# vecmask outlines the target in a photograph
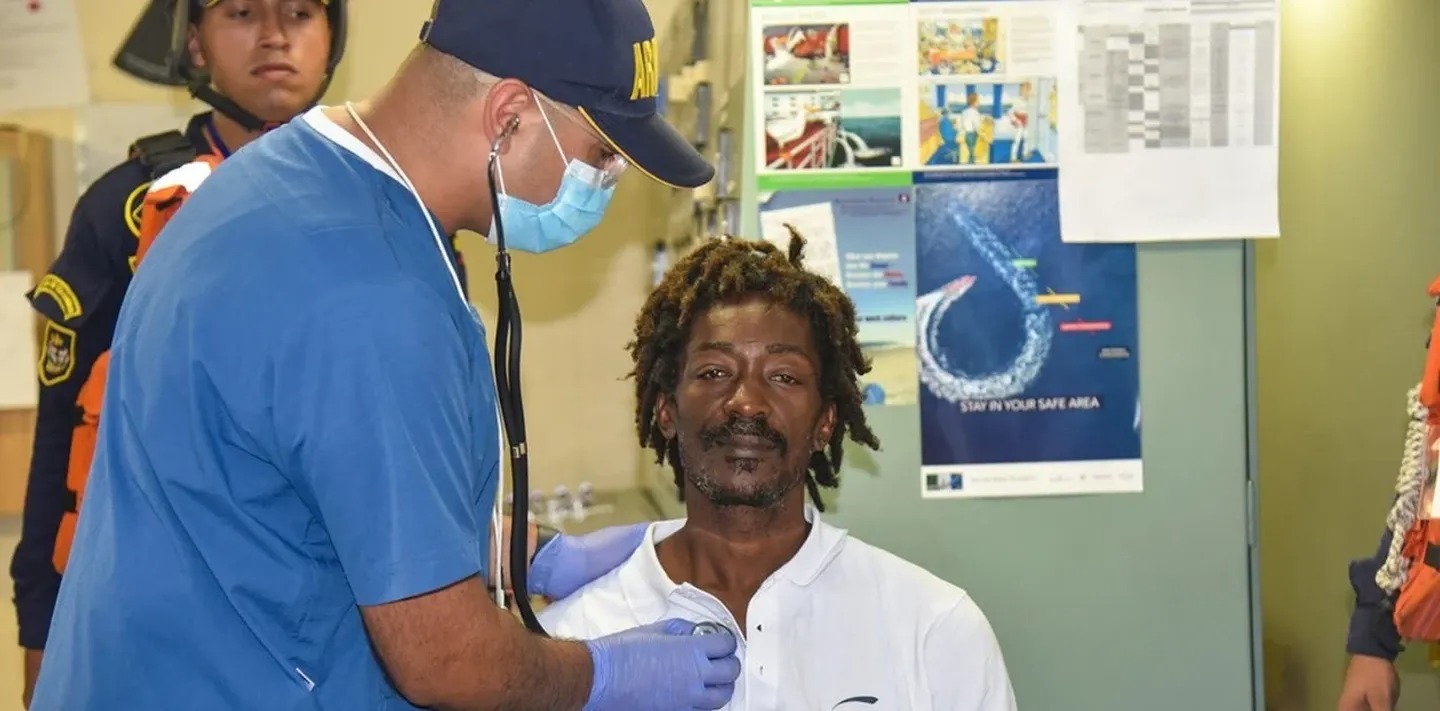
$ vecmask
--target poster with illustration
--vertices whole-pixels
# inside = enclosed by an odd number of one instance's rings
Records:
[[[1061,242],[1055,178],[1018,176],[1014,179],[991,179],[923,184],[916,187],[916,318],[924,496],[931,497],[1022,496],[1141,491],[1142,484],[1137,295],[1134,245],[1080,245]]]

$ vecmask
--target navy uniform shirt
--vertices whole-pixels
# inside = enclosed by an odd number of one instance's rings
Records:
[[[1392,540],[1392,532],[1387,528],[1382,536],[1375,557],[1351,561],[1349,568],[1349,576],[1352,588],[1355,593],[1355,606],[1350,620],[1347,642],[1347,652],[1352,655],[1362,655],[1382,658],[1393,661],[1403,649],[1399,633],[1393,617],[1394,597],[1385,593],[1376,582],[1376,574],[1386,559]]]
[[[140,209],[152,176],[137,158],[132,158],[103,174],[77,201],[60,255],[28,296],[33,308],[46,318],[42,353],[37,369],[40,388],[36,429],[24,508],[22,534],[11,565],[21,646],[31,649],[43,649],[61,580],[51,561],[61,517],[73,501],[65,483],[73,429],[77,423],[76,398],[95,361],[110,345],[122,298],[130,282],[140,229]],[[204,129],[209,123],[208,112],[191,118],[185,133],[198,152],[212,151]]]
[[[32,307],[46,318],[42,353],[37,369],[40,388],[36,430],[24,508],[22,534],[11,564],[21,647],[29,649],[44,649],[61,579],[52,561],[58,530],[64,513],[75,500],[67,488],[66,478],[73,431],[77,423],[76,399],[98,356],[110,347],[121,304],[132,277],[140,227],[140,209],[153,175],[134,157],[101,176],[77,201],[60,255],[29,296]],[[192,117],[184,132],[198,153],[229,154],[214,132],[209,111]],[[459,264],[461,283],[465,284],[464,264]]]

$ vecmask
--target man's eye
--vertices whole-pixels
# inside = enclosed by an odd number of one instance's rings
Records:
[[[772,379],[785,384],[798,384],[799,382],[797,379],[790,375],[781,373],[773,375]]]
[[[717,368],[708,368],[701,371],[696,376],[701,379],[710,379],[724,376],[724,371]]]

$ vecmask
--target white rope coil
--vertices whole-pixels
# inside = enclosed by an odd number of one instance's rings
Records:
[[[1420,506],[1421,494],[1428,477],[1425,448],[1428,412],[1419,399],[1420,386],[1416,385],[1407,393],[1407,411],[1409,418],[1400,470],[1395,489],[1396,497],[1387,518],[1387,526],[1393,537],[1385,560],[1376,575],[1376,584],[1388,594],[1399,590],[1408,575],[1409,563],[1402,554],[1406,534],[1415,523]]]

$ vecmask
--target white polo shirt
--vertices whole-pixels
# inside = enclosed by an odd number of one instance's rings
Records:
[[[813,528],[797,554],[765,581],[748,605],[746,634],[740,635],[734,618],[718,599],[688,584],[675,585],[662,570],[654,545],[683,527],[683,519],[651,524],[644,544],[621,566],[538,614],[545,628],[555,637],[590,639],[672,617],[722,623],[736,634],[743,670],[729,709],[736,711],[1014,711],[1017,705],[997,640],[981,609],[961,589],[900,558],[848,536],[845,530],[825,524],[808,505],[805,513]]]

